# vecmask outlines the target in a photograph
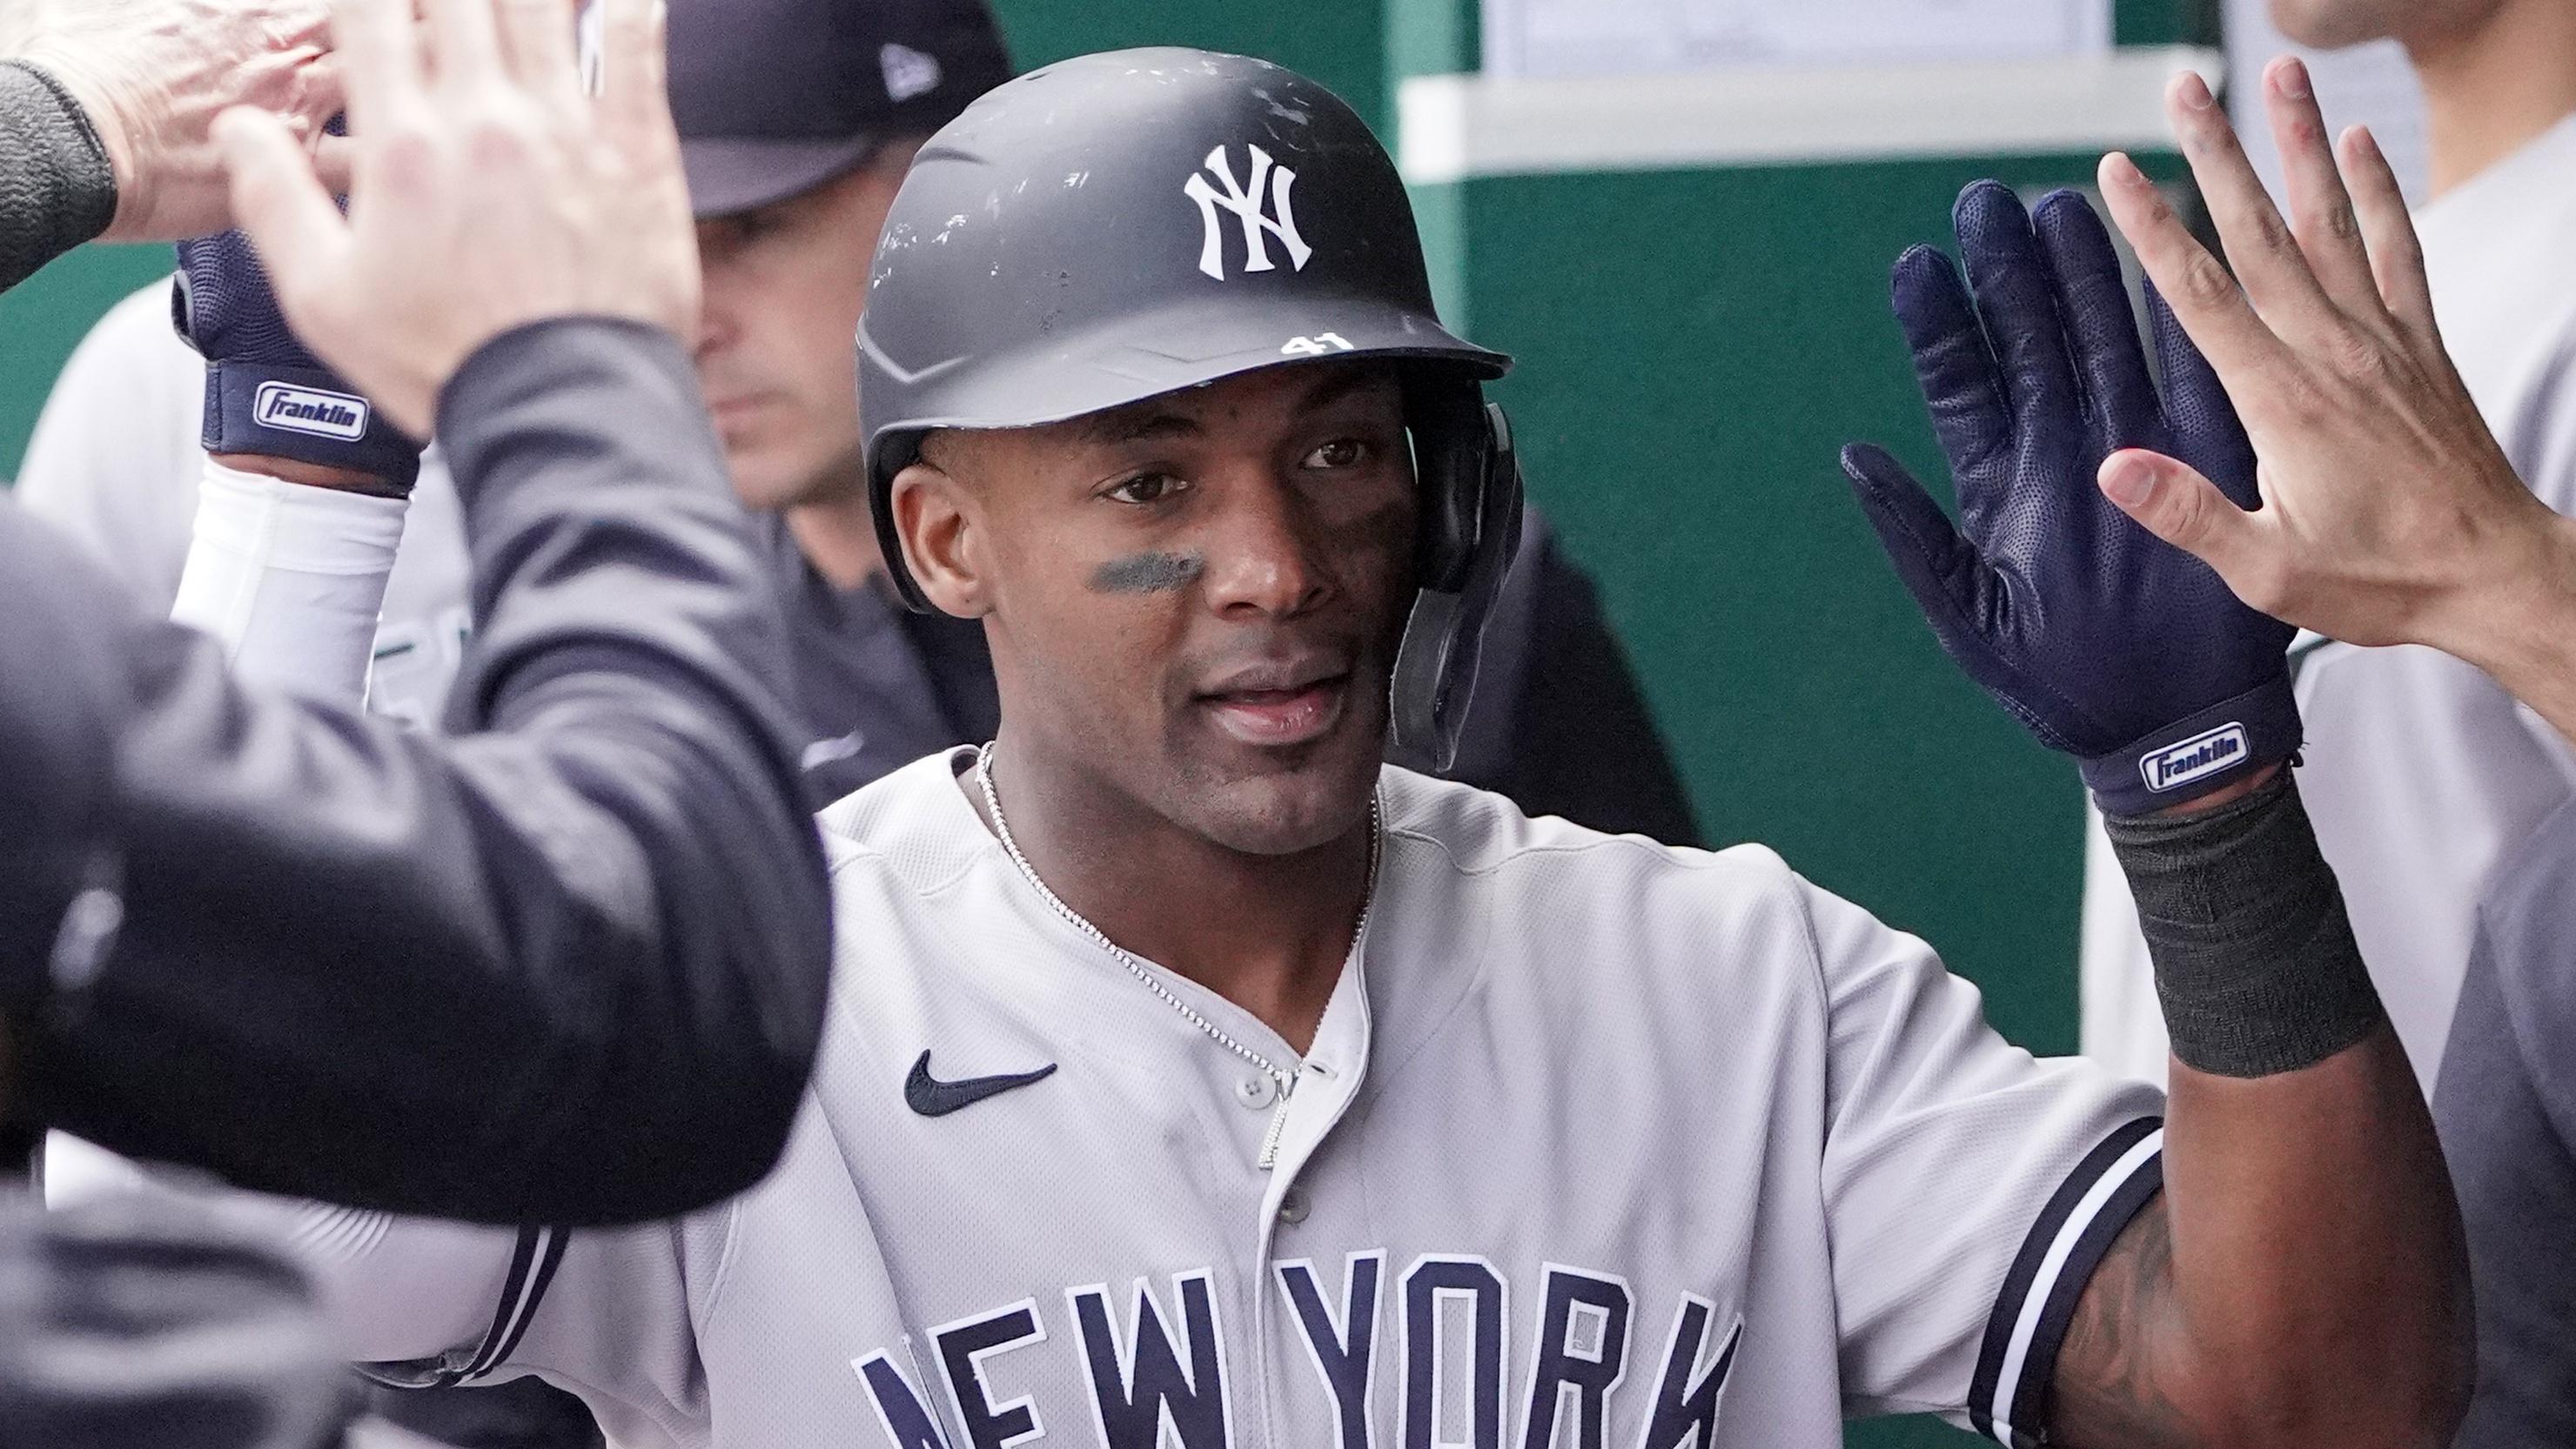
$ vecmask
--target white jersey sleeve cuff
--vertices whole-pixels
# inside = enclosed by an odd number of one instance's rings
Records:
[[[1981,1345],[1967,1406],[1972,1427],[2008,1446],[2042,1442],[2047,1393],[2058,1354],[2083,1291],[2118,1236],[2162,1187],[2162,1120],[2142,1117],[2114,1131],[2083,1158],[2045,1205],[2009,1269]]]
[[[433,1361],[362,1364],[360,1371],[378,1382],[397,1388],[446,1388],[471,1383],[489,1376],[509,1360],[541,1305],[568,1243],[569,1232],[559,1228],[531,1226],[520,1229],[512,1258],[488,1328],[479,1341]]]
[[[383,598],[402,533],[407,501],[283,481],[227,467],[206,460],[193,538],[172,614],[174,620],[215,636],[238,678],[314,698],[352,704],[362,703]]]

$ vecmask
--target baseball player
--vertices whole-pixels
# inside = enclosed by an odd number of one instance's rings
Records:
[[[2576,514],[2576,271],[2567,266],[2576,231],[2576,13],[2567,0],[2411,5],[2382,0],[2272,0],[2274,19],[2299,42],[2333,46],[2392,36],[2405,44],[2425,87],[2433,196],[2415,219],[2441,335],[2487,422],[2529,490],[2556,512]],[[2576,792],[2576,751],[2474,665],[2424,646],[2308,632],[2294,646],[2298,695],[2311,732],[2300,774],[2328,858],[2349,888],[2356,932],[2421,1079],[2434,1090],[2483,895],[2500,860]],[[2157,1079],[2166,1055],[2146,961],[2117,872],[2098,838],[2088,859],[2083,961],[2085,1052],[2117,1069]],[[2264,86],[2309,89],[2306,68],[2293,64],[2268,73]]]
[[[319,1255],[352,1355],[416,1384],[538,1375],[582,1395],[619,1446],[1393,1445],[1829,1445],[1846,1415],[1934,1410],[2014,1444],[2438,1443],[2467,1391],[2458,1237],[2428,1120],[2280,765],[2297,741],[2274,627],[2111,511],[2086,484],[2115,436],[2143,435],[2241,485],[2251,460],[2213,379],[2167,325],[2168,397],[2150,386],[2106,234],[2071,196],[2026,215],[2002,186],[1972,187],[1959,215],[1975,295],[1929,250],[1899,264],[1899,299],[1968,507],[1955,527],[1879,452],[1854,450],[1853,476],[1948,644],[2046,740],[2076,752],[2120,824],[2184,1060],[2171,1095],[2006,1045],[1927,947],[1808,884],[1759,847],[1709,854],[1527,817],[1499,797],[1382,764],[1388,731],[1436,759],[1452,745],[1520,508],[1508,430],[1480,393],[1507,363],[1441,327],[1396,169],[1348,107],[1307,80],[1255,60],[1162,48],[1069,60],[997,88],[925,145],[891,212],[859,341],[868,468],[887,565],[907,597],[985,626],[1002,695],[999,739],[921,759],[826,811],[842,952],[832,1024],[806,1112],[779,1172],[731,1205],[653,1228],[462,1244],[433,1226],[274,1204]]]
[[[934,749],[992,737],[998,720],[992,661],[976,624],[903,609],[885,586],[866,500],[850,339],[865,301],[869,257],[888,204],[919,141],[1011,71],[1001,34],[984,0],[682,0],[673,7],[673,91],[708,281],[706,320],[694,352],[705,390],[791,632],[791,684],[805,724],[807,797],[818,808]],[[1687,844],[1701,839],[1687,793],[1590,580],[1535,518],[1489,632],[1487,688],[1447,773],[1508,793],[1528,811]],[[19,484],[27,505],[85,539],[156,608],[172,600],[195,506],[204,368],[171,338],[163,288],[123,303],[85,342],[55,387],[29,448]],[[370,709],[424,725],[437,719],[463,648],[467,570],[452,488],[435,450],[421,468],[376,642]]]
[[[2343,139],[2351,195],[2338,177],[2303,76],[2288,62],[2266,74],[2267,101],[2283,135],[2297,250],[2259,245],[2271,207],[2233,146],[2214,134],[2188,148],[2249,287],[2272,301],[2259,318],[2225,288],[2195,300],[2185,315],[2242,405],[2266,464],[2265,506],[2251,514],[2212,499],[2207,482],[2155,455],[2121,454],[2103,481],[2146,526],[2200,556],[2251,602],[2339,641],[2418,648],[2412,670],[2442,665],[2490,698],[2508,691],[2576,741],[2576,524],[2533,495],[2513,465],[2548,428],[2545,397],[2520,414],[2527,426],[2499,443],[2482,419],[2477,374],[2454,369],[2442,352],[2447,294],[2401,269],[2374,287],[2371,261],[2408,254],[2401,202],[2360,131]],[[2542,812],[2528,837],[2495,857],[2493,882],[2471,917],[2464,976],[2433,1107],[2458,1192],[2472,1267],[2480,1372],[2459,1445],[2501,1446],[2576,1443],[2576,1261],[2565,1229],[2576,1216],[2576,1152],[2571,1152],[2569,947],[2576,925],[2576,801],[2515,801]],[[2171,277],[2207,260],[2143,186],[2104,186],[2151,271]],[[2561,200],[2545,193],[2479,203],[2545,209]],[[2460,768],[2511,769],[2511,753],[2460,760]],[[2540,357],[2565,347],[2538,326],[2527,341]]]

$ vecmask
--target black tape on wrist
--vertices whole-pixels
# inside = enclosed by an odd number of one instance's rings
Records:
[[[89,116],[58,80],[37,65],[16,59],[0,61],[0,132],[9,136],[13,152],[9,169],[0,175],[0,290],[16,284],[58,256],[99,236],[115,219],[119,193],[110,160]]]
[[[2131,886],[2175,1056],[2196,1071],[2239,1078],[2261,1077],[2311,1066],[2362,1040],[2386,1017],[2358,950],[2337,881],[2323,858],[2290,775],[2286,770],[2242,800],[2188,817],[2105,818],[2106,832]]]

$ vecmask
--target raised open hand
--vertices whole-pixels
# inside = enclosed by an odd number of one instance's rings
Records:
[[[118,209],[104,239],[115,241],[173,240],[224,230],[230,223],[228,187],[210,125],[225,111],[246,105],[280,118],[283,131],[311,150],[322,147],[322,127],[341,106],[336,70],[326,52],[327,0],[28,0],[29,12],[17,20],[25,41],[13,57],[45,70],[73,96],[97,132],[117,179]]]
[[[2263,96],[2284,162],[2290,212],[2286,221],[2255,175],[2223,110],[2196,76],[2181,77],[2168,95],[2168,112],[2212,213],[2234,274],[2199,244],[2125,155],[2105,157],[2100,181],[2115,219],[2236,402],[2260,460],[2260,500],[2230,495],[2186,460],[2143,444],[2106,461],[2101,489],[2155,533],[2207,561],[2244,600],[2267,613],[2348,643],[2431,643],[2494,670],[2532,617],[2516,594],[2576,587],[2576,551],[2565,524],[2529,493],[2499,449],[2440,343],[2419,246],[2395,177],[2367,131],[2354,127],[2330,150],[2304,65],[2286,57],[2266,69]]]
[[[2202,563],[2159,542],[2106,503],[2091,484],[2102,461],[2120,448],[2156,448],[2253,501],[2254,456],[2217,380],[2152,293],[2148,302],[2166,378],[2161,396],[2150,376],[2116,254],[2099,219],[2079,195],[2053,193],[2028,215],[2008,187],[1988,180],[1963,191],[1954,216],[1969,287],[1939,251],[1917,246],[1896,262],[1892,294],[1957,491],[1958,523],[1883,449],[1860,443],[1844,450],[1844,468],[1889,557],[1951,657],[2046,745],[2075,756],[2106,813],[2138,816],[2208,795],[2292,755],[2301,739],[2284,660],[2291,630],[2244,607]]]
[[[345,217],[288,126],[261,112],[236,109],[220,122],[239,223],[259,250],[285,318],[308,347],[414,437],[429,436],[440,391],[468,357],[499,335],[535,321],[578,315],[624,319],[694,336],[701,286],[692,222],[665,88],[663,37],[656,0],[602,0],[601,94],[587,95],[576,49],[573,0],[424,0],[426,36],[415,29],[412,0],[334,0],[332,27],[345,73],[352,144],[349,202]]]

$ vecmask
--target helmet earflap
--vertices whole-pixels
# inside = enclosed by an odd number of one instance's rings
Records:
[[[1480,387],[1473,379],[1432,374],[1421,368],[1405,381],[1406,422],[1413,444],[1420,498],[1417,539],[1417,575],[1420,587],[1453,592],[1462,584],[1478,539],[1494,441]]]
[[[1502,408],[1484,401],[1480,384],[1466,378],[1420,378],[1408,386],[1407,405],[1422,499],[1417,540],[1419,590],[1394,671],[1391,723],[1397,750],[1439,772],[1453,766],[1479,669],[1484,630],[1497,605],[1520,544],[1524,504],[1522,478]]]

